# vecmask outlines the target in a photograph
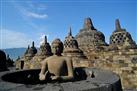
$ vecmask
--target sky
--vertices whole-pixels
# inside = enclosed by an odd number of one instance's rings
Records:
[[[121,27],[126,29],[132,36],[133,40],[137,43],[137,14],[136,16],[137,8],[137,1],[135,0],[0,0],[0,49],[11,48],[28,47],[26,46],[31,45],[32,41],[34,41],[37,48],[38,47],[40,46],[41,41],[43,41],[43,37],[46,35],[48,39],[49,44],[50,43],[56,38],[60,38],[63,42],[67,34],[70,26],[72,29],[72,33],[74,37],[78,32],[79,34],[79,30],[83,28],[84,20],[85,18],[89,17],[91,18],[95,28],[99,31],[100,31],[105,35],[106,41],[108,44],[110,36],[115,29],[115,20],[119,18],[121,25]]]

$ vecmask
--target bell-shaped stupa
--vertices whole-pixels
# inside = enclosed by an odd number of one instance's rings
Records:
[[[73,57],[85,57],[82,51],[79,49],[77,40],[72,36],[71,26],[68,33],[69,34],[65,37],[64,46],[63,55]]]
[[[66,56],[70,57],[71,59],[72,57],[73,66],[75,67],[79,67],[82,63],[83,67],[84,67],[88,66],[86,65],[89,64],[89,61],[85,55],[84,55],[82,50],[80,49],[79,48],[77,40],[72,36],[71,26],[68,33],[69,34],[65,37],[64,46],[63,55]]]
[[[34,57],[37,52],[37,50],[34,44],[34,42],[33,40],[31,48],[29,48],[27,54],[25,54],[25,57],[23,69],[29,69],[30,67],[30,60]]]
[[[30,64],[31,62],[30,69],[39,69],[41,66],[41,61],[48,57],[52,55],[51,48],[50,44],[47,42],[47,36],[44,37],[44,42],[41,44],[37,54],[32,58]]]
[[[129,32],[126,31],[126,29],[122,29],[120,25],[120,23],[118,19],[116,19],[115,24],[116,29],[115,30],[110,37],[110,46],[114,46],[114,45],[118,47],[118,49],[126,49],[124,48],[128,49],[132,48],[130,49],[134,48],[137,48],[136,44],[133,40]]]
[[[89,49],[94,49],[98,46],[106,46],[107,45],[105,41],[105,37],[103,33],[94,28],[91,18],[86,18],[84,22],[83,30],[82,28],[80,31],[76,36],[76,40],[77,39],[80,49],[82,49],[84,52],[85,50],[91,48]]]

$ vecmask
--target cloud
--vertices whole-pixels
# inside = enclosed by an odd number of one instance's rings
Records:
[[[42,24],[44,23],[39,21],[44,20],[46,23],[46,19],[49,17],[47,13],[44,12],[46,12],[45,10],[47,9],[47,5],[44,4],[46,3],[37,2],[39,3],[29,1],[27,2],[12,2],[12,5],[17,9],[19,14],[27,25],[28,25],[35,30],[43,31],[48,27],[44,24]]]
[[[20,11],[22,15],[29,18],[30,16],[31,18],[44,19],[48,17],[48,16],[45,12],[45,11],[47,7],[45,4],[40,3],[36,3],[29,1],[31,2],[26,2],[22,3],[18,2],[14,2],[13,4],[15,7],[16,8]]]
[[[46,14],[40,14],[32,12],[26,12],[25,14],[29,17],[41,19],[47,18],[49,16]]]
[[[42,2],[37,3],[33,2],[29,2],[27,3],[29,8],[32,8],[36,10],[43,11],[47,9],[47,5],[46,5]]]
[[[32,42],[32,39],[29,38],[26,34],[19,32],[6,29],[1,29],[1,31],[0,29],[1,33],[0,37],[1,35],[0,44],[1,44],[0,47],[1,49],[10,48],[26,47],[28,47],[26,46]]]

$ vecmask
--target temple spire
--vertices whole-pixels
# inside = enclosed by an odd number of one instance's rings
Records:
[[[32,47],[34,47],[34,40],[32,43]]]
[[[24,54],[27,54],[29,49],[30,49],[30,48],[29,44],[28,47],[25,52]]]
[[[44,41],[46,44],[47,42],[47,36],[45,34]]]
[[[116,29],[117,31],[121,30],[121,28],[119,20],[120,19],[116,19],[115,24]]]
[[[69,29],[68,36],[72,36],[71,26]]]
[[[94,31],[94,28],[91,18],[90,19],[89,17],[85,19],[84,24],[84,28],[89,29],[93,29]]]
[[[29,44],[27,49],[31,48],[30,47]]]

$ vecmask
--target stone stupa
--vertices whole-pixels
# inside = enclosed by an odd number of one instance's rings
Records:
[[[134,42],[129,32],[126,31],[126,29],[122,29],[120,25],[120,23],[118,19],[116,19],[115,24],[116,29],[115,30],[110,37],[110,44],[109,48],[111,49],[115,48],[115,50],[117,46],[117,49],[132,49],[137,48],[135,41]]]
[[[45,36],[44,39],[44,41],[41,45],[39,49],[37,54],[31,59],[30,64],[31,62],[30,69],[39,69],[41,66],[41,61],[48,57],[52,55],[51,48],[50,44],[47,42],[47,36]]]
[[[85,55],[84,55],[82,50],[80,49],[79,48],[77,40],[72,36],[71,26],[68,33],[68,34],[65,38],[64,42],[64,46],[63,55],[66,56],[71,57],[72,58],[73,66],[75,67],[79,65],[83,64],[83,66],[87,66],[86,63],[87,65],[89,61]]]
[[[103,33],[99,31],[95,28],[94,28],[91,18],[86,18],[84,22],[84,26],[83,29],[79,30],[81,31],[76,35],[76,38],[78,42],[80,49],[82,49],[84,51],[90,48],[91,50],[98,49],[96,47],[106,46],[107,45],[105,41],[105,37]]]
[[[85,57],[82,51],[79,49],[77,40],[72,36],[71,26],[69,30],[68,36],[65,37],[64,46],[63,54],[66,56],[75,57]]]
[[[30,64],[30,62],[29,61],[34,57],[37,52],[37,50],[34,44],[34,40],[32,43],[32,45],[30,48],[29,45],[25,52],[23,57],[22,57],[17,61],[15,62],[16,66],[16,69],[28,69]]]
[[[34,57],[37,52],[37,50],[34,44],[34,42],[33,40],[31,48],[28,49],[25,54],[24,60],[24,64],[23,69],[29,69],[30,67],[30,60]]]
[[[33,40],[31,48],[29,48],[28,53],[27,52],[26,57],[29,57],[31,59],[34,55],[35,57],[35,55],[37,52],[37,50],[34,44],[34,42]]]
[[[30,48],[29,44],[28,47],[25,52],[23,56],[22,57],[18,57],[16,61],[15,60],[16,69],[18,70],[19,69],[23,69],[25,57],[27,55],[28,51]]]

